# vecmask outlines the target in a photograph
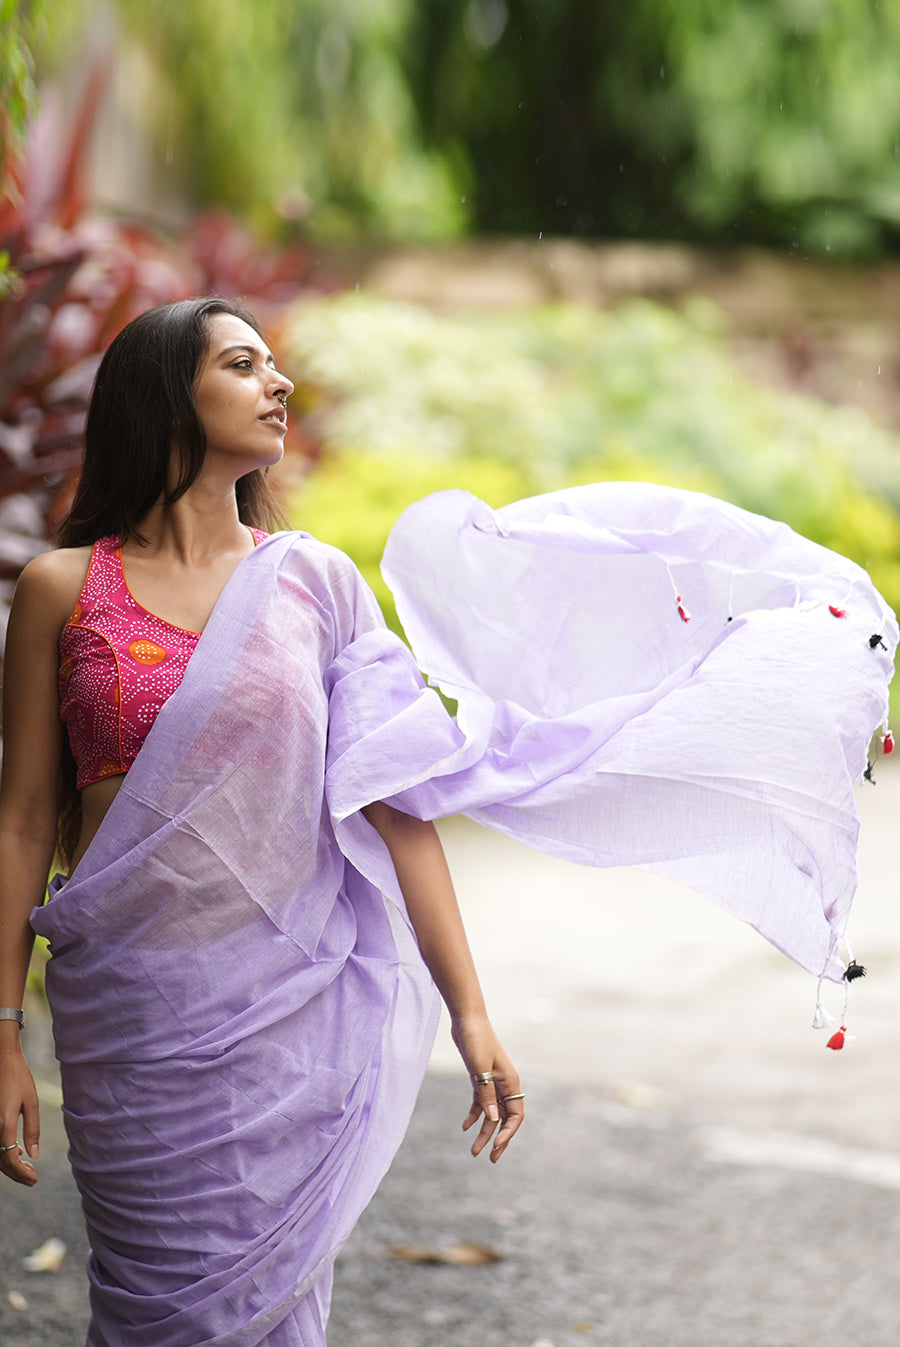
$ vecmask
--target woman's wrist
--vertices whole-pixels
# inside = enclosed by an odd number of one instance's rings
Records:
[[[481,1024],[488,1023],[488,1016],[485,1004],[481,1003],[468,1006],[464,1010],[448,1006],[448,1011],[452,1025]]]
[[[22,1034],[22,1028],[16,1019],[0,1019],[0,1048],[7,1051],[11,1048],[18,1048],[21,1042]]]

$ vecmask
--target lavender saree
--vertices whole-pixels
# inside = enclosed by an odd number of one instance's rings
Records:
[[[91,1235],[91,1347],[227,1347],[323,1344],[334,1255],[373,1192],[402,1137],[431,1047],[437,1008],[382,842],[357,811],[373,797],[329,742],[329,729],[364,740],[369,725],[397,724],[392,762],[378,765],[379,786],[397,788],[425,771],[448,750],[449,720],[422,688],[405,647],[383,629],[377,608],[346,557],[305,537],[277,534],[237,568],[199,643],[178,692],[166,703],[89,850],[69,881],[33,917],[34,928],[52,942],[48,979],[72,1163]]]
[[[378,798],[425,818],[463,811],[545,849],[593,864],[644,863],[671,870],[722,901],[806,967],[840,977],[837,947],[854,889],[856,826],[852,781],[863,770],[869,734],[884,719],[894,621],[860,569],[777,526],[701,497],[649,488],[612,486],[540,498],[495,514],[462,492],[442,493],[414,507],[397,525],[384,562],[417,657],[460,706],[456,722],[422,681],[405,645],[384,629],[374,600],[345,556],[303,535],[276,535],[242,562],[223,593],[177,692],[166,704],[81,865],[31,921],[53,946],[48,976],[72,1157],[91,1236],[92,1347],[317,1347],[323,1343],[333,1259],[387,1167],[408,1121],[433,1036],[437,1006],[383,844],[358,811]]]

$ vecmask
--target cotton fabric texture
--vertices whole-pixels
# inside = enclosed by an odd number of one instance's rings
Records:
[[[297,535],[278,535],[256,549],[236,570],[173,696],[162,710],[81,865],[32,920],[54,950],[47,974],[73,1171],[82,1194],[91,1244],[91,1347],[234,1347],[254,1344],[315,1346],[324,1342],[333,1258],[387,1167],[402,1137],[427,1060],[437,1016],[436,997],[408,925],[388,853],[357,809],[373,797],[342,770],[338,740],[365,737],[367,722],[397,723],[393,764],[380,769],[381,782],[398,787],[433,759],[419,704],[430,705],[405,646],[383,629],[377,607],[349,561],[339,552]],[[429,714],[439,727],[449,723],[439,706]]]
[[[464,491],[440,492],[409,508],[392,531],[382,566],[421,669],[459,706],[458,722],[468,741],[468,769],[451,781],[437,775],[408,800],[434,817],[447,805],[552,854],[593,865],[638,864],[690,884],[751,925],[806,969],[837,982],[845,971],[839,948],[857,883],[858,818],[854,796],[874,730],[886,722],[898,624],[862,568],[777,523],[701,494],[644,484],[604,483],[543,495],[494,511]]]
[[[897,625],[861,569],[783,528],[699,495],[616,483],[546,496],[495,512],[461,491],[438,494],[408,511],[391,534],[384,569],[419,662],[460,707],[451,720],[344,555],[301,534],[275,535],[242,561],[221,598],[176,693],[166,704],[81,865],[31,921],[53,946],[48,977],[73,1163],[91,1233],[92,1347],[318,1347],[324,1340],[333,1259],[400,1144],[426,1062],[438,1011],[383,844],[358,810],[378,798],[425,818],[462,811],[545,850],[592,864],[647,863],[701,887],[813,972],[841,977],[837,946],[855,888],[856,814],[853,795],[871,733],[883,719]]]

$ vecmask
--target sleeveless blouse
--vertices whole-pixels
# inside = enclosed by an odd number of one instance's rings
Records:
[[[102,779],[128,772],[165,701],[178,687],[201,634],[178,627],[146,610],[131,594],[124,573],[121,549],[116,536],[107,536],[95,542],[84,586],[60,638],[59,715],[66,727],[77,770],[78,789]],[[258,530],[251,529],[255,546],[268,535]]]

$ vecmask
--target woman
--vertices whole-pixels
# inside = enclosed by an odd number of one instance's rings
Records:
[[[421,665],[460,706],[455,721],[423,685],[407,649],[385,629],[370,594],[345,556],[297,533],[266,537],[260,470],[279,457],[289,386],[251,322],[217,300],[147,314],[117,339],[100,369],[87,430],[86,471],[62,540],[66,546],[27,567],[8,637],[6,765],[0,798],[1,1005],[17,1016],[31,937],[28,913],[39,901],[55,838],[55,780],[65,718],[76,757],[83,816],[66,885],[53,884],[30,926],[52,942],[48,982],[74,1168],[91,1234],[92,1343],[133,1347],[322,1343],[333,1259],[397,1148],[421,1078],[434,1028],[433,978],[451,1009],[453,1034],[478,1087],[464,1125],[499,1159],[523,1117],[519,1082],[485,1017],[450,887],[431,827],[418,821],[462,811],[540,848],[593,865],[644,864],[698,886],[820,977],[841,981],[839,945],[856,885],[855,783],[885,712],[896,621],[860,568],[784,527],[691,492],[612,482],[535,498],[494,512],[462,491],[438,493],[400,518],[385,554],[385,573]],[[1,1021],[0,1166],[9,1177],[32,1184],[38,1123],[16,1023]]]
[[[153,309],[120,333],[100,365],[87,423],[84,473],[58,549],[37,558],[22,573],[10,619],[5,666],[3,779],[0,794],[0,1170],[17,1183],[37,1183],[38,1105],[18,1033],[33,927],[52,941],[48,979],[74,1172],[83,1197],[91,1244],[91,1345],[312,1344],[323,1342],[334,1255],[386,1169],[406,1125],[435,1028],[433,980],[449,1008],[454,1039],[476,1086],[464,1129],[481,1123],[471,1152],[499,1160],[523,1119],[520,1083],[488,1020],[434,827],[384,802],[456,748],[453,729],[345,556],[303,535],[267,535],[273,517],[264,472],[281,458],[291,382],[281,375],[252,317],[220,299],[206,299]],[[59,764],[63,764],[61,839],[69,875],[40,907],[57,842]]]

